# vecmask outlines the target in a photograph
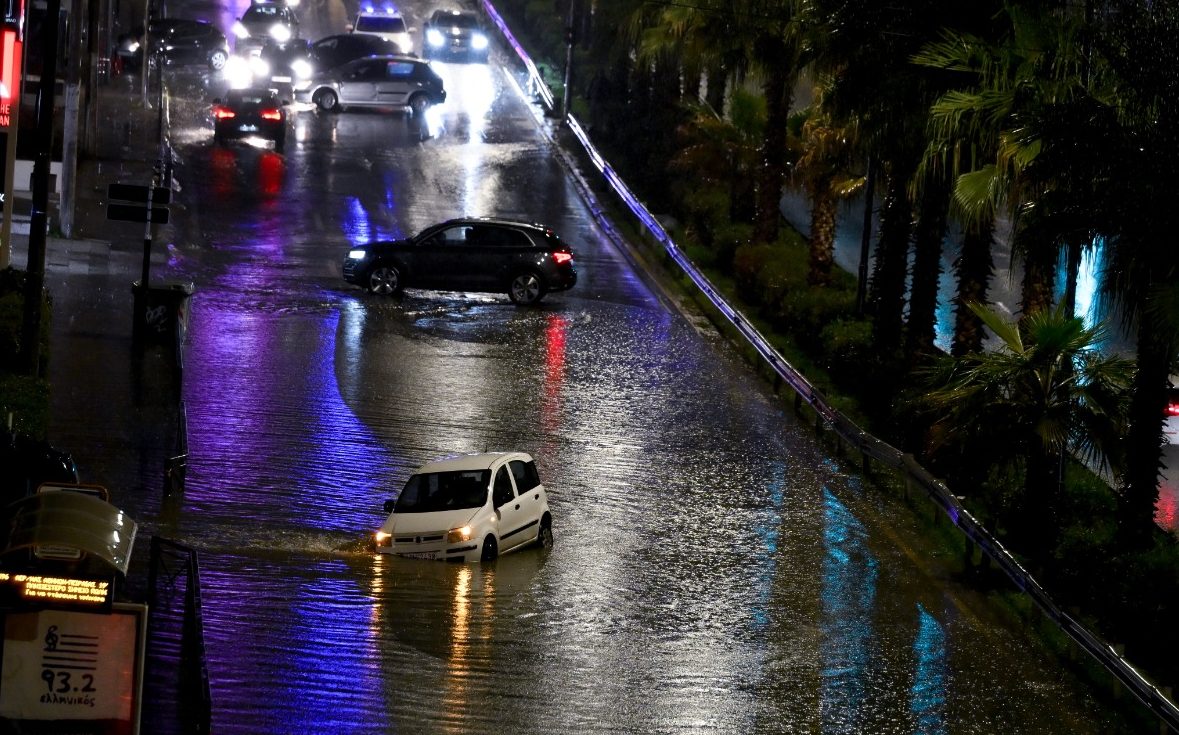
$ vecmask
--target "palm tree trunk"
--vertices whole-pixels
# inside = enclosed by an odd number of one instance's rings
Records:
[[[932,355],[935,351],[936,315],[939,282],[942,270],[941,261],[950,197],[949,182],[945,176],[935,173],[928,176],[922,195],[920,213],[914,236],[914,246],[915,250],[906,337],[907,352],[911,363],[915,364],[924,356]]]
[[[1163,338],[1157,326],[1148,318],[1140,318],[1137,341],[1137,365],[1130,408],[1130,425],[1126,440],[1126,471],[1120,498],[1119,532],[1123,541],[1132,545],[1142,545],[1148,542],[1154,529],[1154,511],[1158,496],[1159,468],[1163,437],[1162,432],[1163,418],[1162,409],[1166,400],[1166,388],[1171,365],[1179,346]]]
[[[756,197],[757,208],[754,237],[758,243],[771,243],[777,239],[781,214],[781,201],[787,155],[787,131],[789,110],[792,102],[793,82],[797,72],[783,43],[779,42],[773,45],[780,47],[781,54],[774,63],[767,65],[768,75],[763,87],[767,113]]]
[[[1057,263],[1059,259],[1059,248],[1055,242],[1023,242],[1024,268],[1021,296],[1021,320],[1052,307]]]
[[[965,305],[969,303],[987,304],[989,282],[993,272],[992,245],[994,225],[994,218],[987,217],[982,221],[967,228],[964,234],[961,251],[954,264],[958,279],[958,290],[955,299],[955,333],[951,349],[952,355],[958,357],[982,351],[984,334],[982,321]]]
[[[878,348],[890,355],[900,347],[909,248],[912,231],[912,207],[908,194],[908,185],[913,169],[909,161],[892,161],[887,168],[885,191],[881,206],[879,238],[871,283],[870,301],[873,309],[875,342]]]
[[[811,204],[811,218],[808,284],[823,286],[830,284],[834,255],[834,243],[836,227],[836,197],[832,191],[830,178],[822,178],[809,185]]]

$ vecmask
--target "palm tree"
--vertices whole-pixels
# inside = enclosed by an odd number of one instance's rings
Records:
[[[1020,540],[1034,556],[1049,550],[1056,533],[1062,461],[1071,455],[1098,469],[1120,476],[1124,468],[1121,439],[1125,431],[1133,364],[1123,357],[1101,355],[1096,348],[1104,338],[1102,327],[1086,328],[1082,319],[1067,314],[1060,307],[1024,317],[1021,324],[1008,323],[996,312],[972,303],[967,305],[996,336],[1000,344],[996,350],[944,358],[928,375],[932,388],[925,400],[936,416],[934,426],[940,438],[935,452],[952,445],[962,451],[981,454],[1022,474],[1021,508],[1010,509]]]
[[[730,83],[741,84],[753,79],[759,83],[766,106],[766,120],[756,178],[754,236],[760,243],[776,240],[781,217],[780,203],[787,159],[787,128],[794,87],[801,66],[804,47],[798,22],[800,0],[745,0],[739,3],[724,3],[717,0],[706,0],[698,3],[665,5],[653,19],[645,6],[633,15],[633,26],[642,39],[640,57],[645,59],[673,55],[692,68],[721,69],[730,76]]]
[[[825,88],[821,83],[815,90],[813,104],[801,114],[801,130],[796,143],[798,154],[793,170],[793,180],[803,187],[811,203],[810,248],[807,280],[811,285],[824,286],[831,283],[834,260],[837,202],[863,188],[866,177],[852,172],[854,147],[856,143],[856,128],[854,122],[839,124],[823,106]]]

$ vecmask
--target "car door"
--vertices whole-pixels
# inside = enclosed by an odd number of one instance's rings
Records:
[[[410,92],[415,88],[413,85],[415,64],[411,61],[403,60],[386,61],[383,75],[377,83],[376,93],[381,106],[400,107],[407,105]]]
[[[526,461],[518,459],[514,459],[509,462],[509,466],[517,491],[517,500],[520,505],[521,520],[530,529],[522,533],[521,543],[525,543],[536,537],[541,518],[547,506],[547,501],[544,488],[540,481],[534,461]]]
[[[425,287],[449,290],[464,290],[473,288],[471,271],[472,267],[470,255],[472,248],[474,226],[469,223],[456,223],[438,229],[429,234],[419,245],[414,256],[416,263],[414,281]]]
[[[375,103],[376,95],[376,82],[383,73],[384,62],[376,60],[362,60],[343,66],[338,77],[340,103],[344,105],[371,105]]]
[[[535,536],[536,521],[529,521],[527,509],[515,492],[514,480],[508,466],[503,464],[496,472],[492,488],[493,500],[499,520],[499,549],[501,553],[528,541]]]

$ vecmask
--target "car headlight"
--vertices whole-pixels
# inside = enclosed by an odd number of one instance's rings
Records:
[[[312,66],[307,60],[301,59],[297,59],[290,63],[291,71],[296,78],[303,79],[307,79],[311,77],[312,73]]]
[[[258,57],[251,57],[249,61],[249,66],[253,75],[257,77],[269,77],[271,72],[270,65],[267,61]]]
[[[488,38],[484,35],[480,33],[477,33],[472,36],[472,48],[479,50],[483,50],[487,48],[489,43]]]
[[[381,531],[377,531],[374,535],[374,539],[377,546],[388,545],[391,534]]]
[[[363,249],[353,249],[348,252],[348,259],[355,260],[361,260],[365,259],[366,255],[366,251]]]
[[[132,41],[127,47],[127,51],[130,53],[134,53],[138,51],[141,45],[136,41]]]
[[[473,531],[471,527],[467,526],[461,527],[449,530],[447,534],[447,543],[455,543],[467,541],[471,539]]]
[[[250,32],[240,21],[236,21],[233,25],[231,30],[238,39],[245,39],[250,37]]]
[[[274,39],[280,43],[284,43],[290,40],[291,36],[291,30],[287,26],[280,24],[276,24],[270,28],[269,35]]]
[[[435,29],[429,29],[426,34],[426,38],[427,44],[433,47],[437,47],[443,45],[444,41],[443,33]]]
[[[234,55],[229,58],[222,72],[224,77],[232,88],[243,88],[248,87],[252,83],[251,64],[248,60],[240,56]]]

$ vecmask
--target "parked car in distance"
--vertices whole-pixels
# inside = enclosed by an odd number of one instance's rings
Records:
[[[351,61],[369,56],[392,56],[400,53],[400,48],[393,42],[376,35],[347,33],[327,36],[311,43],[308,49],[308,58],[310,62],[312,75],[328,71]]]
[[[529,547],[551,548],[553,543],[552,522],[545,487],[541,482],[533,458],[524,452],[491,452],[450,457],[426,464],[413,473],[396,499],[384,503],[388,516],[374,536],[376,552],[408,557],[460,562],[493,560],[506,553]]]
[[[423,56],[427,58],[446,57],[450,58],[457,57],[465,59],[486,62],[489,54],[489,38],[477,13],[470,11],[436,9],[429,17],[423,27]]]
[[[350,107],[363,107],[396,110],[408,108],[416,115],[422,114],[429,106],[444,103],[446,96],[443,81],[426,61],[414,57],[399,55],[360,58],[324,72],[316,73],[309,79],[299,81],[295,87],[295,99],[301,103],[311,103],[325,111],[337,111]]]
[[[352,33],[376,36],[393,43],[398,46],[398,52],[404,54],[413,54],[412,29],[407,26],[403,17],[397,11],[390,8],[382,10],[370,5],[361,8],[352,24],[347,27],[348,31]]]
[[[223,146],[229,139],[261,138],[273,141],[276,150],[281,151],[285,145],[287,122],[287,115],[284,101],[280,100],[274,90],[263,88],[228,89],[225,99],[217,98],[213,99],[214,141]]]
[[[232,29],[237,39],[235,43],[235,53],[246,57],[258,55],[267,38],[283,42],[299,37],[299,22],[295,11],[286,3],[262,2],[253,2],[241,17],[234,22]]]
[[[462,218],[436,224],[406,240],[380,241],[350,248],[343,264],[344,281],[361,286],[375,294],[396,294],[408,287],[442,290],[507,293],[511,301],[519,305],[536,304],[548,293],[573,288],[577,279],[572,250],[550,229],[544,225],[494,218]]]
[[[177,18],[155,18],[148,23],[148,42],[153,52],[166,66],[205,65],[212,71],[222,71],[230,55],[227,39],[217,27],[205,21]],[[118,38],[116,54],[125,71],[137,71],[142,68],[144,35],[143,26],[139,26]]]

